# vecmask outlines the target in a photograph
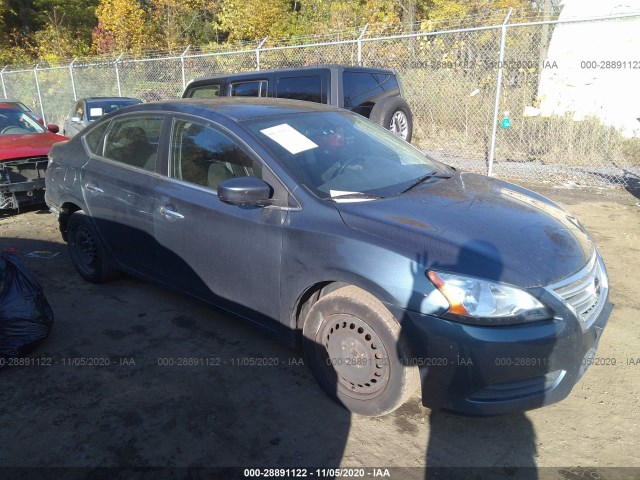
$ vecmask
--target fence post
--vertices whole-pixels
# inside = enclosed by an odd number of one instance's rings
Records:
[[[45,115],[43,106],[40,86],[38,77],[37,72],[39,66],[39,62],[34,68],[34,74],[37,91],[38,99],[40,107],[43,124],[46,125],[47,123]]]
[[[75,82],[73,72],[74,65],[77,60],[77,57],[72,60],[69,66],[69,70],[71,82],[72,90],[74,101],[74,102],[77,101],[77,96]]]
[[[117,82],[118,96],[122,98],[121,85],[119,71],[119,62],[121,58],[124,54],[124,52],[122,52],[116,59],[114,63],[115,67],[116,79]]]
[[[357,60],[358,66],[362,66],[362,39],[368,27],[368,24],[365,24],[357,40]]]
[[[0,72],[0,79],[2,84],[3,94],[5,99],[7,98],[7,94],[6,89],[4,78],[4,72],[8,65],[5,65]]]
[[[501,39],[496,88],[493,121],[491,145],[490,150],[487,169],[487,176],[493,176],[493,166],[495,155],[495,151],[497,131],[497,127],[499,108],[504,59],[506,38],[507,24],[509,20],[512,10],[510,7],[501,26]]]
[[[256,70],[260,71],[260,50],[266,41],[268,37],[264,37],[258,45],[255,51],[256,55]]]
[[[181,69],[182,87],[183,91],[184,91],[186,87],[185,66],[185,56],[189,50],[190,49],[190,45],[188,45],[184,51],[182,53],[180,57],[181,63]]]

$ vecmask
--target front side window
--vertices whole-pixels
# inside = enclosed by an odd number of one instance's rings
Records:
[[[80,117],[78,118],[82,119],[84,114],[83,102],[81,101],[77,103],[73,116]]]
[[[188,98],[216,98],[220,96],[220,85],[216,84],[212,84],[214,85],[210,85],[193,89],[188,92]]]
[[[267,97],[267,81],[256,81],[254,82],[242,82],[231,84],[230,95],[233,96],[258,97]]]
[[[234,140],[224,133],[214,128],[190,121],[179,119],[174,121],[172,136],[171,161],[171,177],[214,189],[223,181],[233,178],[245,176],[262,177],[261,165],[253,160]]]
[[[150,171],[155,171],[160,133],[163,121],[163,116],[136,116],[113,120],[105,139],[103,157]]]
[[[322,79],[320,75],[312,76],[290,77],[284,77],[279,79],[277,85],[277,97],[309,101],[319,103],[327,103],[327,94],[322,87]]]

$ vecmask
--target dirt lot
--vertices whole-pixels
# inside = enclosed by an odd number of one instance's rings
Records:
[[[578,218],[595,237],[608,267],[615,310],[601,341],[597,355],[616,365],[593,365],[568,398],[558,404],[522,414],[490,418],[466,418],[422,408],[417,396],[401,409],[381,419],[352,416],[324,396],[297,352],[194,300],[129,277],[99,287],[82,281],[72,266],[52,215],[34,211],[0,220],[0,248],[15,247],[22,254],[38,250],[61,252],[56,258],[23,258],[43,286],[57,317],[50,338],[33,353],[33,357],[51,358],[51,366],[13,367],[0,371],[0,466],[112,467],[116,466],[219,467],[413,467],[402,470],[390,470],[391,478],[425,478],[419,467],[430,466],[499,467],[490,473],[517,479],[524,474],[511,467],[533,467],[525,478],[640,478],[640,294],[638,263],[640,256],[640,200],[624,190],[586,190],[536,186],[538,190],[562,204]],[[180,358],[221,358],[220,366],[176,366]],[[237,366],[256,356],[278,358],[278,366]],[[81,357],[111,363],[107,366],[68,365]],[[604,467],[639,467],[627,470],[611,470]]]

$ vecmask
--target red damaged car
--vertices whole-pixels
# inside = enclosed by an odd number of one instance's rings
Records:
[[[12,209],[17,210],[23,206],[44,203],[44,196],[45,180],[44,175],[48,162],[48,152],[53,144],[68,139],[56,134],[59,130],[58,125],[48,125],[46,130],[40,123],[27,113],[23,112],[14,105],[0,103],[0,210]]]

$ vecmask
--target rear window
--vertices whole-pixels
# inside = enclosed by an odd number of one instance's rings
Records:
[[[394,90],[399,88],[396,77],[390,74],[365,72],[357,72],[345,71],[343,74],[343,82],[344,104],[345,108],[352,108],[361,106],[368,103],[375,102],[376,97],[388,91]]]
[[[186,97],[191,98],[214,98],[220,96],[220,85],[216,84],[191,89],[187,93]]]
[[[319,103],[327,103],[327,94],[322,84],[322,79],[319,74],[314,76],[284,77],[279,79],[277,83],[277,97],[309,101]]]

